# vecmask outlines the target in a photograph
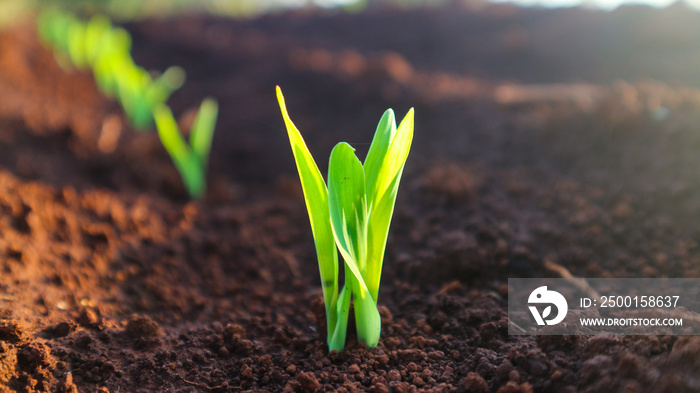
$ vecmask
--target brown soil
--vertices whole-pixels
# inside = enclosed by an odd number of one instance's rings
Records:
[[[0,34],[0,369],[0,391],[42,392],[429,391],[502,392],[700,392],[700,340],[696,337],[520,337],[507,335],[507,277],[557,276],[548,262],[565,266],[575,275],[593,277],[700,277],[697,217],[700,213],[700,85],[699,14],[678,6],[662,11],[630,6],[611,13],[577,10],[523,10],[503,5],[469,11],[457,8],[412,11],[378,10],[359,15],[296,13],[243,22],[194,17],[131,24],[137,62],[159,70],[176,63],[187,69],[188,82],[171,100],[185,124],[204,95],[215,95],[223,108],[212,152],[209,195],[203,203],[187,202],[177,174],[154,134],[138,134],[129,129],[115,104],[100,97],[89,75],[63,71],[38,43],[31,24]],[[324,321],[314,248],[288,142],[274,96],[275,83],[284,87],[291,114],[323,169],[332,146],[341,139],[365,150],[383,110],[392,106],[401,117],[411,105],[416,108],[416,136],[400,192],[387,251],[380,301],[383,326],[381,344],[373,351],[358,345],[351,330],[346,351],[328,354],[321,332]]]

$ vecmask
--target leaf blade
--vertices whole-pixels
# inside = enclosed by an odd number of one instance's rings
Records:
[[[206,171],[208,164],[208,159],[210,152],[218,114],[218,103],[214,98],[208,97],[203,100],[192,127],[190,138],[190,143],[194,152],[197,156],[201,164],[202,168]]]
[[[386,155],[391,143],[395,136],[397,130],[395,120],[395,115],[392,109],[388,109],[383,115],[378,124],[366,158],[363,165],[366,177],[366,185],[367,195],[371,196],[377,193],[377,181],[383,160]]]
[[[394,137],[383,158],[378,173],[375,185],[375,193],[371,195],[372,201],[372,212],[369,218],[368,233],[367,267],[364,275],[369,291],[376,304],[378,296],[381,274],[388,235],[400,181],[413,139],[414,119],[414,111],[412,108],[401,122]]]
[[[354,153],[355,149],[345,142],[341,142],[336,145],[330,154],[328,182],[329,202],[331,225],[338,247],[346,260],[351,259],[362,271],[365,258],[366,234],[366,202],[364,170],[361,163]]]
[[[162,104],[155,108],[153,114],[156,124],[157,131],[161,142],[178,170],[189,193],[194,198],[198,198],[202,197],[205,187],[203,171],[199,161],[180,133],[179,128],[171,111],[166,105]]]
[[[391,142],[383,158],[376,181],[376,188],[377,192],[373,196],[373,202],[382,198],[389,189],[393,179],[397,176],[404,166],[409,153],[413,138],[414,122],[414,110],[412,107],[401,122],[394,137]]]
[[[344,141],[335,146],[331,154],[329,166],[329,205],[332,227],[336,242],[345,262],[346,274],[346,285],[351,285],[355,307],[356,325],[359,340],[366,343],[370,348],[377,345],[381,329],[381,323],[378,311],[364,279],[364,275],[367,246],[367,208],[364,169],[354,152],[356,150]]]
[[[333,309],[338,297],[338,259],[333,232],[331,227],[328,197],[328,190],[319,170],[300,133],[289,117],[281,87],[276,86],[276,94],[283,117],[300,178],[314,238],[322,285],[327,318],[329,322],[328,327],[328,338],[333,337],[335,326],[335,317],[338,311]]]
[[[351,287],[347,284],[348,278],[352,276],[349,272],[346,276],[346,284],[341,291],[337,301],[333,308],[335,312],[336,319],[333,324],[334,326],[331,334],[328,338],[329,351],[335,350],[340,351],[344,348],[346,340],[347,327],[349,316],[350,303],[352,292]]]
[[[355,315],[357,337],[359,341],[363,342],[370,348],[374,348],[378,344],[381,332],[381,318],[375,302],[367,290],[364,281],[357,280],[355,276],[351,276],[350,281],[353,291],[353,300]]]

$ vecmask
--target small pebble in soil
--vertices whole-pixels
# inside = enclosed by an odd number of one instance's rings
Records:
[[[489,386],[486,381],[482,376],[475,372],[470,372],[466,377],[461,380],[460,386],[466,391],[476,393],[486,393],[490,392]]]
[[[391,370],[387,373],[386,380],[390,382],[397,382],[401,381],[401,375],[399,371],[395,370]]]
[[[557,370],[551,375],[551,379],[555,381],[556,381],[562,378],[563,374],[561,370]]]
[[[237,341],[234,347],[236,353],[238,353],[244,355],[248,355],[252,353],[255,347],[255,345],[251,340],[243,339],[242,339]]]
[[[126,330],[127,334],[135,338],[147,338],[156,337],[161,334],[161,330],[159,325],[153,320],[146,316],[137,315],[131,317],[127,323]]]
[[[320,389],[321,385],[314,374],[311,372],[303,372],[298,375],[297,381],[304,392],[315,392]]]
[[[225,358],[229,357],[230,353],[228,349],[224,346],[223,346],[219,348],[217,352],[219,356],[220,357]]]
[[[245,338],[246,334],[244,328],[239,325],[235,324],[227,324],[224,329],[223,335],[225,340],[230,341],[238,339]]]
[[[62,322],[46,330],[46,332],[50,335],[55,338],[59,338],[67,336],[75,330],[75,324],[71,322]]]
[[[420,377],[414,377],[412,381],[413,385],[420,387],[421,387],[425,384],[424,380]]]
[[[424,348],[426,343],[426,339],[424,337],[420,336],[415,336],[410,338],[409,337],[409,342],[414,346],[418,347],[419,348]]]
[[[264,365],[269,367],[270,366],[273,364],[272,359],[270,355],[264,355],[260,357],[259,362]]]
[[[400,341],[399,338],[395,337],[389,337],[385,339],[384,340],[384,344],[387,348],[391,349],[395,348],[400,345]]]
[[[80,312],[79,317],[78,315],[77,321],[80,325],[86,327],[90,327],[97,323],[99,320],[97,313],[93,309],[89,308],[83,308]]]
[[[253,376],[253,372],[251,368],[246,364],[244,364],[241,368],[240,372],[240,376],[245,379],[249,379]]]

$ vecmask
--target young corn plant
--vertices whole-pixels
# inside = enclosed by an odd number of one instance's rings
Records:
[[[100,91],[107,96],[118,100],[132,126],[138,130],[146,130],[153,126],[153,111],[157,106],[166,102],[173,93],[184,84],[185,72],[179,67],[171,67],[155,78],[144,68],[136,65],[131,55],[132,40],[130,34],[122,28],[114,28],[108,18],[98,15],[85,22],[69,12],[51,7],[40,14],[38,20],[38,30],[43,41],[53,49],[59,64],[66,69],[73,67],[83,71],[91,68]]]
[[[144,68],[136,65],[131,55],[132,40],[130,34],[122,28],[114,28],[107,17],[98,14],[85,23],[71,13],[57,8],[50,8],[43,11],[38,17],[38,30],[42,41],[53,49],[59,64],[66,69],[75,68],[82,70],[91,69],[99,88],[104,95],[118,100],[132,126],[138,130],[147,130],[155,124],[161,141],[175,164],[191,197],[198,199],[202,197],[206,189],[206,170],[213,134],[218,113],[218,104],[213,98],[205,99],[201,105],[190,134],[190,143],[184,140],[170,109],[165,105],[172,93],[183,85],[186,73],[179,67],[170,67],[163,73],[154,76]]]
[[[190,132],[189,143],[185,140],[169,107],[163,104],[156,107],[154,111],[154,115],[156,126],[160,140],[173,161],[182,178],[190,196],[198,200],[206,193],[206,172],[210,150],[218,112],[218,102],[212,98],[206,98],[201,105]]]
[[[164,73],[153,79],[150,73],[143,68],[135,65],[133,61],[124,63],[117,62],[113,63],[120,66],[120,78],[116,80],[119,100],[131,124],[136,128],[142,130],[150,128],[154,119],[153,114],[155,107],[165,102],[174,91],[181,87],[184,81],[184,71],[178,66],[169,67]]]
[[[381,321],[377,305],[379,286],[388,233],[400,181],[413,138],[414,122],[414,109],[410,110],[397,128],[393,111],[389,109],[383,115],[378,125],[368,153],[363,164],[355,154],[355,149],[345,142],[338,143],[331,152],[329,165],[327,186],[299,131],[289,117],[282,92],[278,85],[276,92],[300,178],[315,244],[321,279],[327,322],[327,339],[329,350],[342,350],[345,345],[350,302],[353,301],[358,339],[372,349],[378,344],[381,328]],[[344,287],[339,289],[338,249],[344,260]]]

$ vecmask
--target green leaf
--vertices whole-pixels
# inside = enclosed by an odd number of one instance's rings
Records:
[[[87,60],[90,65],[94,67],[100,55],[103,51],[103,43],[106,37],[112,29],[111,21],[106,17],[102,15],[96,15],[91,18],[87,24],[86,30],[85,47]]]
[[[340,351],[344,348],[346,340],[347,328],[352,291],[350,286],[347,284],[349,278],[353,275],[348,271],[346,266],[346,284],[341,291],[336,304],[333,308],[336,317],[332,333],[328,338],[329,351],[335,350]]]
[[[119,73],[115,76],[118,83],[119,100],[131,123],[138,130],[146,130],[152,125],[153,115],[152,116],[153,108],[146,98],[146,88],[152,84],[152,79],[147,71],[143,68],[135,64],[129,54],[122,56],[116,58],[114,70]]]
[[[285,124],[301,182],[307,209],[312,229],[317,255],[328,322],[328,338],[333,337],[336,325],[337,309],[334,309],[338,296],[338,258],[331,226],[329,209],[328,192],[324,180],[299,131],[289,117],[281,89],[277,85],[276,94]]]
[[[132,39],[128,31],[122,28],[117,28],[111,31],[110,40],[108,50],[112,51],[119,54],[129,54],[131,50],[132,44]]]
[[[383,158],[376,181],[375,192],[372,196],[373,202],[379,201],[390,188],[391,184],[403,168],[409,153],[413,137],[414,123],[414,110],[411,108],[407,114],[401,122],[394,137],[391,142]]]
[[[350,279],[353,292],[353,300],[355,315],[357,337],[360,342],[364,342],[369,348],[374,348],[378,344],[381,331],[381,318],[379,312],[375,303],[369,292],[364,289],[364,283],[355,279],[351,274]]]
[[[359,274],[363,271],[366,252],[366,203],[364,170],[361,163],[354,153],[355,149],[345,142],[341,142],[336,145],[331,153],[329,165],[328,185],[329,201],[331,224],[337,245],[347,264],[349,260],[357,266]]]
[[[400,179],[402,170],[392,183],[390,192],[384,193],[384,197],[376,203],[369,219],[368,232],[368,242],[367,265],[365,272],[365,277],[367,286],[372,297],[376,303],[378,299],[378,292],[380,284],[381,274],[388,235]]]
[[[383,115],[378,125],[370,148],[364,163],[364,167],[366,178],[366,185],[367,195],[371,196],[377,194],[377,179],[383,162],[391,143],[396,133],[396,129],[395,116],[393,110],[388,109]],[[372,205],[368,210],[372,211]]]
[[[70,59],[77,69],[86,69],[87,63],[85,48],[85,27],[81,22],[76,20],[75,22],[71,24],[68,30],[68,54]]]
[[[58,22],[62,15],[60,11],[52,8],[47,8],[40,13],[37,19],[39,37],[44,44],[56,45],[57,41],[56,33],[57,29],[56,29]]]
[[[384,255],[391,221],[400,180],[413,138],[414,120],[414,112],[412,108],[402,121],[383,158],[378,173],[373,194],[371,194],[372,204],[372,210],[369,220],[367,267],[364,276],[371,295],[375,302],[377,301]]]
[[[118,85],[115,78],[116,72],[113,71],[114,67],[114,63],[109,56],[101,55],[96,61],[93,70],[98,86],[103,94],[109,97],[114,98],[118,93]]]
[[[202,168],[206,171],[214,132],[216,124],[218,111],[218,102],[213,98],[210,97],[203,100],[192,127],[190,135],[190,143],[194,152],[200,161]]]
[[[153,113],[161,142],[169,154],[180,174],[190,195],[194,198],[202,198],[206,187],[204,172],[197,157],[193,152],[180,133],[177,123],[170,109],[166,105],[162,104],[155,108]]]
[[[52,17],[51,26],[49,30],[50,42],[54,45],[56,49],[66,55],[68,51],[68,31],[71,25],[74,21],[74,18],[70,15],[61,11],[57,11]]]
[[[342,142],[334,147],[330,157],[328,186],[329,190],[329,203],[333,232],[338,246],[344,259],[346,268],[346,281],[351,286],[354,300],[357,332],[359,340],[367,344],[371,348],[377,345],[381,328],[381,322],[376,305],[366,285],[363,277],[365,266],[367,243],[367,228],[365,182],[364,170],[361,163],[354,153],[354,149],[348,143]]]
[[[182,87],[185,81],[186,77],[185,70],[178,66],[171,66],[166,69],[159,79],[163,83],[164,87],[169,91],[169,95],[176,90]]]
[[[154,106],[160,103],[165,103],[175,90],[179,89],[184,83],[186,76],[185,72],[181,67],[175,66],[171,66],[161,75],[154,79],[152,83],[147,88],[145,94],[150,105]]]
[[[170,155],[174,157],[184,157],[190,154],[190,148],[180,134],[178,125],[170,109],[165,105],[159,105],[155,110],[156,115],[155,116],[157,123],[159,136],[163,145]]]

